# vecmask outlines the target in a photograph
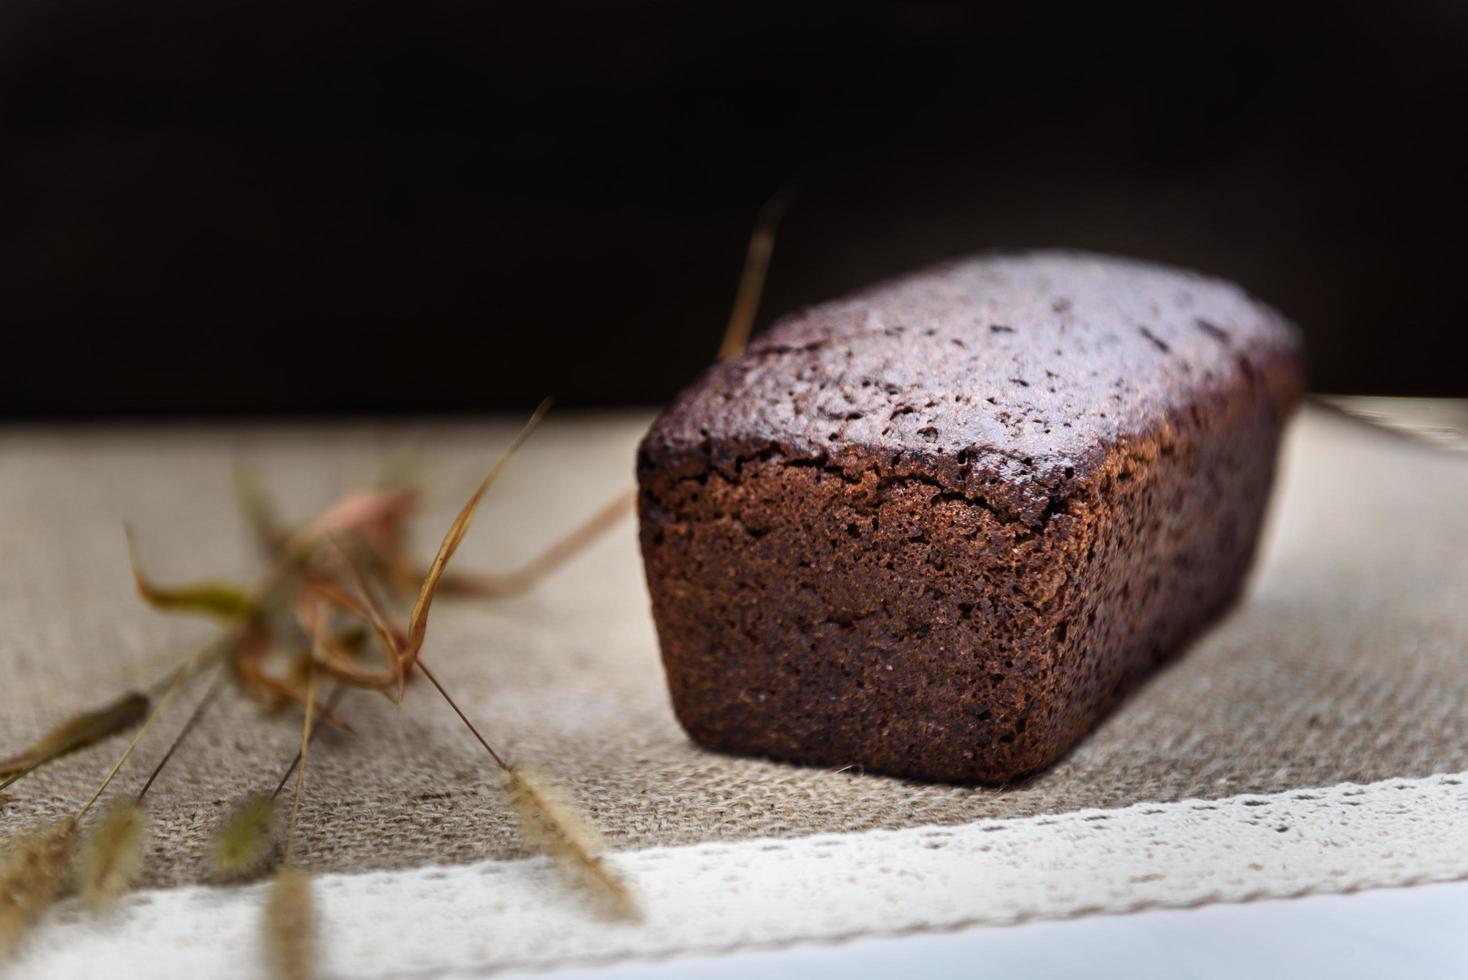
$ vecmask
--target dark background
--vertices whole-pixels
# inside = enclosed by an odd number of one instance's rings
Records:
[[[1236,279],[1305,327],[1316,391],[1468,395],[1458,347],[1464,313],[1465,162],[1456,145],[1468,104],[1468,5],[1455,0],[1400,4],[1184,3],[1147,10],[1026,4],[542,3],[225,0],[7,0],[0,8],[0,273],[6,374],[0,413],[11,416],[523,409],[548,392],[573,405],[663,401],[711,358],[718,344],[755,210],[781,183],[797,181],[805,191],[781,231],[762,319],[938,259],[990,247],[1066,245],[1160,259]]]

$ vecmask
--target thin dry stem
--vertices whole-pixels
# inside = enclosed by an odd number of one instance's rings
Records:
[[[86,837],[82,848],[79,872],[79,884],[82,901],[95,913],[110,909],[120,897],[132,888],[142,867],[148,828],[147,810],[135,800],[125,800],[112,807]]]
[[[469,595],[488,598],[508,597],[525,594],[546,577],[587,547],[631,513],[636,497],[636,488],[629,488],[594,514],[591,518],[556,542],[520,568],[504,574],[446,573],[441,577],[440,588],[445,594]]]
[[[75,821],[67,820],[28,832],[10,843],[0,857],[0,957],[13,953],[23,937],[56,898],[68,865],[74,838]]]
[[[273,560],[280,555],[289,536],[280,524],[275,505],[263,485],[255,468],[247,463],[237,460],[234,467],[234,484],[241,511],[263,557]]]
[[[307,661],[342,683],[362,688],[384,691],[397,686],[401,669],[397,640],[390,634],[378,634],[389,661],[387,670],[362,665],[353,654],[332,638],[328,632],[317,642],[313,642]],[[318,634],[318,623],[325,617],[320,605],[327,603],[366,620],[371,614],[357,597],[330,579],[315,576],[306,583],[296,602],[297,620],[309,637]]]
[[[177,694],[207,663],[210,658],[228,647],[217,643],[207,646],[176,671],[172,681],[149,713],[125,750],[92,795],[72,819],[74,823],[82,818],[92,807],[102,795],[127,761],[143,737]]]
[[[793,201],[796,192],[788,187],[780,190],[761,209],[751,236],[735,300],[718,355],[718,360],[727,361],[741,354],[748,343],[757,314],[774,245],[777,225]]]
[[[429,680],[499,767],[506,772],[510,772],[510,766],[483,736],[420,658],[417,667]]]
[[[263,938],[267,961],[273,976],[281,980],[309,980],[316,975],[317,947],[317,920],[310,873],[290,864],[284,864],[277,872],[267,893],[263,915]]]
[[[421,587],[410,616],[407,643],[402,658],[403,675],[410,671],[421,650],[426,633],[429,612],[440,580],[447,566],[470,527],[481,500],[515,451],[526,441],[549,409],[550,404],[548,400],[541,403],[528,421],[493,465],[477,489],[456,517],[443,539]],[[398,700],[403,698],[403,686],[400,678]]]
[[[528,843],[552,857],[574,880],[598,898],[608,912],[618,918],[633,918],[637,913],[635,902],[625,883],[609,868],[601,855],[603,843],[599,833],[592,827],[568,793],[533,772],[517,766],[506,768],[506,789],[519,822],[521,834]]]
[[[271,675],[267,670],[265,664],[271,648],[269,630],[263,621],[253,620],[244,626],[244,632],[234,646],[233,666],[235,675],[247,693],[267,704],[290,702],[305,706],[305,691]],[[332,713],[317,706],[322,719],[331,726],[350,734],[354,733],[350,726]]]
[[[303,754],[298,750],[291,763],[282,775],[270,799],[277,799],[301,762]],[[345,685],[338,683],[326,700],[322,710],[323,716],[332,711],[349,688]],[[311,742],[315,739],[320,730],[320,726],[313,725],[310,737]]]
[[[361,594],[361,599],[333,580],[323,578],[312,580],[311,587],[321,598],[366,621],[375,634],[391,665],[388,675],[362,668],[340,653],[333,644],[324,643],[318,652],[318,659],[322,666],[339,679],[358,686],[382,689],[389,684],[396,685],[400,692],[405,684],[403,652],[407,641],[402,630],[390,622],[390,615],[379,602],[356,558],[333,536],[329,541],[356,583]]]
[[[140,804],[165,767],[188,736],[195,728],[208,708],[224,688],[228,675],[221,665],[212,684],[200,700],[151,773],[138,794],[137,800]]]
[[[309,747],[312,739],[314,715],[316,671],[312,669],[307,672],[307,704],[304,716],[295,785],[286,838],[286,862],[290,862],[294,855],[295,830],[301,797],[307,768]],[[322,633],[319,628],[312,642],[319,646]]]
[[[345,564],[361,594],[361,601],[356,608],[359,615],[365,618],[383,646],[395,660],[400,663],[402,650],[407,642],[402,630],[390,622],[391,617],[378,599],[359,562],[334,538],[331,543]]]
[[[0,790],[4,790],[37,769],[40,765],[34,765],[20,770],[0,781]],[[8,801],[12,798],[0,792],[0,801]]]

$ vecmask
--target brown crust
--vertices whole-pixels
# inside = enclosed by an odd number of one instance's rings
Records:
[[[740,359],[714,369],[655,423],[639,452],[641,538],[650,592],[675,710],[692,737],[714,748],[933,779],[1003,781],[1046,765],[1066,750],[1133,686],[1233,601],[1249,564],[1272,477],[1278,432],[1302,386],[1297,343],[1288,324],[1232,287],[1183,273],[1093,256],[1047,255],[973,259],[810,311],[779,325]]]

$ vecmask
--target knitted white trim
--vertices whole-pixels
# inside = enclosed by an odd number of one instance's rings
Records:
[[[1468,877],[1468,773],[1208,801],[1190,801],[949,826],[658,848],[618,853],[611,860],[635,887],[645,917],[636,925],[603,921],[540,859],[401,872],[321,876],[316,882],[325,976],[381,977],[586,963],[1018,921],[1342,891]],[[260,886],[241,888],[190,888],[135,894],[110,918],[98,922],[65,905],[31,938],[13,975],[40,978],[94,975],[173,977],[259,977]]]

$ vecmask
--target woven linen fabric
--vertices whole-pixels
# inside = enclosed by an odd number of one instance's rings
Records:
[[[616,850],[947,825],[1431,775],[1468,770],[1468,460],[1311,408],[1291,426],[1265,548],[1246,597],[1231,615],[1131,698],[1055,768],[1003,788],[928,784],[712,754],[690,743],[673,720],[662,677],[630,519],[522,599],[436,603],[424,656],[491,740],[570,787]],[[134,527],[143,564],[161,581],[260,574],[233,498],[232,462],[252,460],[291,516],[305,519],[346,489],[373,483],[385,457],[415,461],[429,496],[416,541],[425,557],[518,421],[470,425],[6,430],[0,443],[0,753],[17,749],[69,713],[155,682],[219,628],[204,620],[164,617],[141,606],[132,589],[122,525]],[[401,709],[374,695],[353,691],[339,707],[356,735],[325,731],[313,751],[298,833],[297,860],[317,872],[363,872],[525,857],[488,759],[430,687],[415,683]],[[526,447],[491,491],[455,563],[484,571],[511,568],[630,485],[633,448],[648,415],[554,418]],[[215,705],[148,795],[154,830],[145,886],[201,882],[210,834],[236,799],[272,788],[293,755],[300,721],[228,696]],[[123,746],[119,739],[77,754],[16,784],[0,812],[0,835],[73,811]],[[199,682],[145,739],[115,792],[135,792],[205,686]]]

